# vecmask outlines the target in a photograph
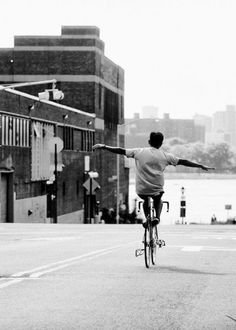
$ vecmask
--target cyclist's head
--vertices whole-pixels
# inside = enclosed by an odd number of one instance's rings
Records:
[[[149,143],[152,147],[159,148],[160,148],[163,142],[164,138],[163,134],[160,132],[151,132],[150,135]]]

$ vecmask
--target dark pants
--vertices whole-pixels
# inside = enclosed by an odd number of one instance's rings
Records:
[[[144,212],[146,219],[149,214],[148,197],[151,197],[153,200],[153,204],[156,214],[156,218],[160,219],[160,217],[162,209],[162,202],[161,198],[164,192],[162,192],[158,195],[153,196],[149,195],[138,195],[140,198],[144,200],[143,207]]]

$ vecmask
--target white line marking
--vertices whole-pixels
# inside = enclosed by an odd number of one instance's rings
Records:
[[[34,238],[22,239],[25,241],[55,241],[72,240],[81,239],[81,236],[70,236],[68,237],[42,237]]]
[[[230,240],[232,239],[234,240],[236,239],[235,237],[227,236],[195,236],[191,238],[196,239],[209,239],[224,240],[222,239],[226,240]]]
[[[74,257],[56,262],[48,264],[26,271],[19,272],[15,274],[12,275],[12,277],[18,277],[31,274],[40,270],[63,264],[68,263],[92,256],[92,255],[99,254],[106,251],[117,249],[121,247],[128,246],[126,245],[117,245],[119,246],[115,246],[105,249],[96,250],[85,254]]]
[[[236,252],[236,248],[221,247],[211,246],[192,246],[174,245],[169,245],[167,244],[165,248],[177,248],[181,249],[181,251],[187,252],[191,252],[208,251],[221,251]]]
[[[221,247],[205,246],[203,249],[206,251],[225,251],[232,252],[236,252],[236,248]]]
[[[113,246],[108,248],[93,251],[76,257],[65,259],[60,261],[45,265],[29,270],[16,273],[10,276],[11,280],[7,282],[0,285],[0,289],[21,282],[30,278],[33,279],[37,278],[47,273],[48,273],[59,270],[60,269],[68,267],[81,261],[86,261],[106,254],[111,253],[115,250],[122,248],[124,248],[130,245],[136,244],[136,243],[140,241],[134,241],[127,244]],[[26,275],[30,277],[23,278],[25,277],[21,277]],[[45,271],[40,271],[40,270],[44,270]],[[11,279],[14,278],[15,276],[15,279]],[[4,279],[7,280],[7,278]]]
[[[49,273],[65,268],[75,264],[78,263],[78,260],[62,265],[61,265],[57,267],[51,268],[41,272],[37,272],[30,275],[30,278],[38,278],[43,275]],[[79,261],[87,261],[103,255],[104,255],[114,252],[111,250],[109,251],[105,251],[105,252],[94,255],[87,258],[83,258],[82,260]]]
[[[182,251],[187,252],[198,252],[202,250],[202,246],[184,246],[182,249]]]
[[[18,283],[24,280],[24,278],[20,278],[22,279],[14,279],[5,283],[4,283],[0,285],[0,289],[3,288],[4,288],[13,284]]]
[[[206,236],[197,236],[193,237],[193,239],[207,239],[210,237]]]

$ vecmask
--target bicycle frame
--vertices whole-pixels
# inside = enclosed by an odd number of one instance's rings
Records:
[[[150,197],[148,197],[148,204],[149,214],[147,218],[147,225],[144,232],[144,236],[143,240],[144,248],[142,249],[137,249],[135,252],[135,256],[137,257],[143,254],[144,254],[146,268],[150,268],[151,262],[154,266],[156,262],[156,249],[165,246],[165,241],[160,239],[159,240],[157,225],[156,226],[152,226],[152,221],[155,216],[155,210],[153,204],[153,199]],[[167,201],[161,201],[162,205],[161,206],[162,209],[163,204],[167,204],[167,212],[169,212],[169,202]],[[140,210],[142,202],[144,201],[140,201],[138,205],[139,209]]]

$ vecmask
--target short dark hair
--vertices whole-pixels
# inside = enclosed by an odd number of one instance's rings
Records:
[[[164,139],[164,135],[160,132],[151,132],[150,134],[149,143],[152,147],[159,148],[162,144]]]

